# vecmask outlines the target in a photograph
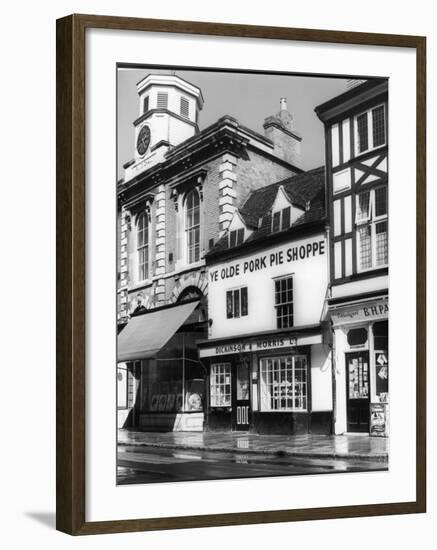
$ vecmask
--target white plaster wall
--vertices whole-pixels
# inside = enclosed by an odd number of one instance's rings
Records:
[[[321,344],[311,345],[311,396],[312,412],[323,411],[332,411],[332,380],[331,357],[329,348],[325,345]]]
[[[336,434],[340,434],[346,432],[347,428],[346,403],[346,380],[345,357],[345,350],[347,347],[346,333],[340,328],[334,330],[334,342],[335,340],[334,355],[335,359],[333,367],[334,367],[335,383],[335,403],[334,418],[335,416],[334,429]]]
[[[211,338],[216,338],[272,330],[276,329],[276,311],[274,303],[274,278],[293,274],[294,304],[294,326],[319,324],[327,287],[327,252],[324,234],[320,233],[316,235],[242,256],[237,260],[231,260],[209,267],[208,280],[209,317],[213,320],[211,331]],[[241,286],[248,286],[248,316],[232,319],[226,319],[226,291]],[[324,253],[291,262],[286,262],[287,250],[291,247],[297,247],[316,242],[324,242]],[[244,263],[267,256],[267,267],[261,270],[252,272],[244,271]],[[284,264],[270,266],[270,256],[282,253],[284,258]],[[239,265],[239,275],[226,277],[232,269],[236,270]],[[217,270],[218,281],[214,279],[214,274]]]

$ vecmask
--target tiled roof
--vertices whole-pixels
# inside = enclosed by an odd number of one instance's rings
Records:
[[[242,249],[249,243],[281,234],[288,234],[292,235],[294,230],[321,221],[325,220],[325,167],[320,167],[291,177],[259,189],[251,193],[239,211],[246,224],[257,229],[240,245],[231,250]],[[292,203],[305,209],[301,216],[293,223],[289,229],[279,232],[272,233],[271,209],[280,186],[283,186],[284,190]],[[207,258],[229,249],[227,232],[208,253]]]

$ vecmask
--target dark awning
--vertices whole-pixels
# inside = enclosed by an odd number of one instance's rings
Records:
[[[118,342],[117,361],[129,361],[154,357],[188,318],[200,302],[198,301],[192,302],[132,317],[128,324],[118,335]]]

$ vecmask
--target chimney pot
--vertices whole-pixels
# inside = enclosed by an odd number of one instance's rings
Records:
[[[280,110],[287,110],[287,98],[283,98],[285,97],[281,98],[280,99]]]

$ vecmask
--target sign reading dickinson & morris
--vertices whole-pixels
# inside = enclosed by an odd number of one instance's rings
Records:
[[[325,254],[325,240],[314,240],[307,243],[296,246],[285,247],[270,253],[264,254],[237,262],[218,269],[211,269],[209,273],[209,279],[211,283],[215,282],[219,280],[223,280],[258,271],[289,263],[299,262],[309,258]]]
[[[237,353],[253,352],[267,350],[277,349],[296,346],[297,344],[297,340],[295,336],[282,336],[278,337],[259,338],[255,340],[240,342],[223,343],[207,349],[208,350],[200,350],[201,356],[219,355],[223,355]]]

